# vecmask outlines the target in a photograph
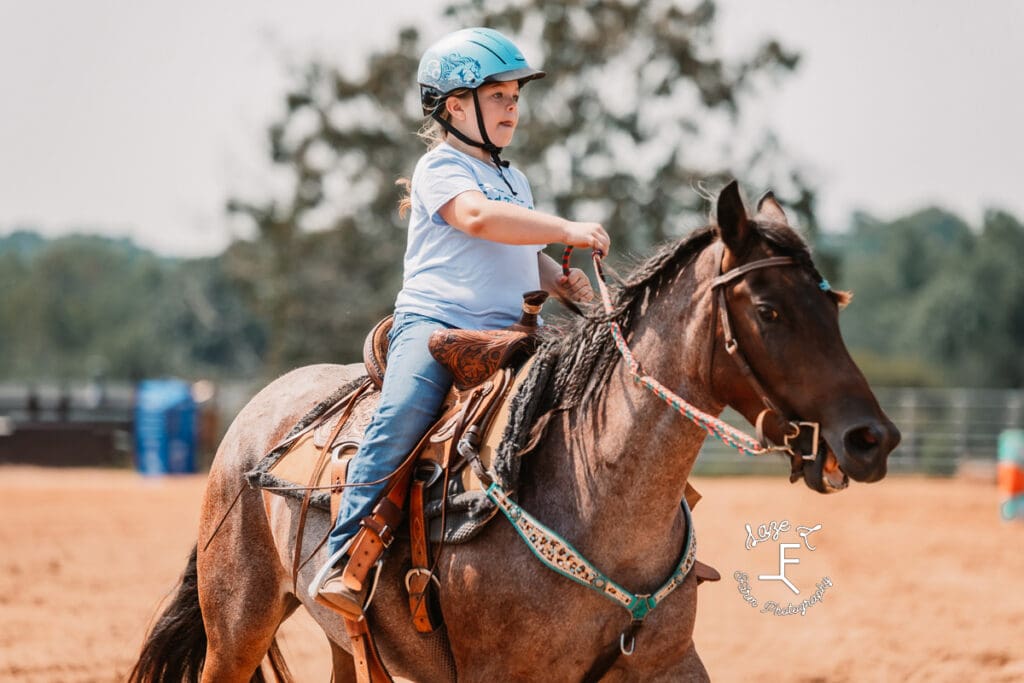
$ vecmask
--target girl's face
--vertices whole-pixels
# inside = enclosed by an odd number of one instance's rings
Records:
[[[477,92],[484,123],[489,139],[498,147],[506,147],[511,142],[518,123],[519,84],[515,81],[486,84],[480,87]],[[462,132],[475,139],[482,141],[479,131],[472,95],[466,94],[448,101],[455,100],[450,107],[453,122]]]

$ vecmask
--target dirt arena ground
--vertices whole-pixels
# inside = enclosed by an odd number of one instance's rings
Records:
[[[694,482],[705,498],[695,510],[700,558],[721,570],[723,581],[702,586],[695,640],[714,681],[1024,681],[1024,525],[1000,522],[994,485],[969,481],[894,477],[873,486],[857,486],[829,498],[773,478],[705,478]],[[202,476],[147,481],[130,472],[106,470],[50,470],[7,466],[0,469],[3,484],[0,575],[0,680],[16,683],[122,681],[162,597],[174,586],[195,537]],[[300,614],[283,626],[283,649],[300,681],[329,681],[326,646],[312,621]],[[784,521],[792,528],[748,550],[746,526]],[[780,544],[799,544],[784,551],[801,564],[788,566],[786,575],[801,592],[797,597],[779,581],[757,580],[757,575],[778,574]],[[804,615],[761,612],[769,601],[777,601],[781,611],[815,595],[817,583],[826,587]],[[739,570],[749,575],[749,605],[733,573]],[[796,528],[818,526],[822,527],[801,538]]]

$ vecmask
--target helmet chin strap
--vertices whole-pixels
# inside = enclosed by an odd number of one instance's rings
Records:
[[[478,126],[483,142],[472,139],[460,131],[441,115],[443,107],[443,101],[434,109],[432,116],[445,130],[466,144],[482,149],[490,154],[492,160],[495,164],[499,174],[514,197],[518,195],[502,170],[509,167],[509,162],[501,159],[500,154],[504,148],[498,147],[489,139],[484,122],[478,95],[477,89],[472,89],[472,93]]]

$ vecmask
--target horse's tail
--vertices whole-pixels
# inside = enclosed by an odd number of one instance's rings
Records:
[[[199,603],[196,561],[198,546],[194,546],[173,597],[144,641],[139,657],[128,678],[128,683],[178,683],[184,681],[199,681],[206,655],[207,638]],[[291,683],[293,679],[275,638],[272,642],[267,654],[271,670],[279,683]],[[267,683],[262,671],[257,667],[249,683]]]

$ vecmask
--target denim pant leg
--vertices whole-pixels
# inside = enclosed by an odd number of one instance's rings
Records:
[[[349,483],[376,481],[390,474],[405,458],[421,439],[436,417],[452,382],[451,374],[430,355],[427,343],[431,333],[446,326],[437,321],[414,314],[396,314],[389,342],[386,371],[379,403],[358,451],[349,464],[346,478]],[[372,512],[372,507],[387,484],[345,488],[336,524],[330,534],[328,544],[329,554],[333,555],[358,531],[360,520]]]

